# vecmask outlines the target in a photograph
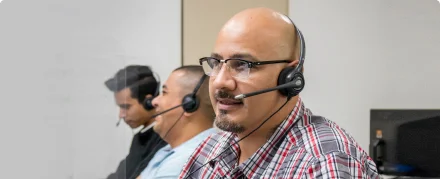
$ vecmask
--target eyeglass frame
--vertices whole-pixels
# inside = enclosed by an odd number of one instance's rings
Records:
[[[233,58],[220,60],[220,59],[213,57],[203,57],[199,59],[199,63],[202,67],[204,62],[208,63],[208,60],[213,59],[217,61],[218,61],[219,65],[221,63],[227,64],[226,63],[231,60],[236,60],[247,63],[249,69],[251,69],[257,66],[262,65],[272,64],[281,63],[290,63],[294,61],[290,60],[275,60],[267,61],[255,62],[242,59],[238,58]],[[211,76],[206,73],[206,71],[205,70],[205,74],[209,76]],[[209,64],[208,65],[209,67]]]
[[[299,29],[294,23],[288,16],[286,16],[293,25],[296,31],[297,35],[299,39],[300,45],[299,58],[299,62],[297,66],[295,67],[295,71],[299,71],[301,70],[304,63],[306,52],[306,48],[305,41],[304,37],[302,33]],[[228,61],[233,59],[243,61],[248,63],[249,70],[250,69],[255,67],[255,66],[268,64],[283,63],[289,63],[293,61],[285,60],[276,60],[260,62],[253,62],[246,60],[236,58],[232,58],[228,59],[220,60],[214,57],[204,57],[199,59],[199,63],[203,66],[203,60],[209,58],[213,58],[219,61],[220,64],[222,62],[226,64],[227,62]]]
[[[241,62],[246,62],[248,64],[248,68],[254,68],[255,66],[262,65],[270,64],[283,63],[290,63],[294,61],[290,60],[273,60],[269,61],[255,62],[247,60],[237,58],[233,58],[221,60],[214,57],[203,57],[199,59],[199,64],[202,65],[204,61],[207,61],[207,59],[214,59],[218,61],[220,63],[227,63],[227,61],[234,60],[243,61]]]

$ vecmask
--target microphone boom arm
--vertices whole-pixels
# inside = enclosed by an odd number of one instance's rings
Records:
[[[301,82],[300,80],[296,80],[295,82],[283,84],[273,88],[269,88],[262,90],[249,93],[243,94],[238,95],[234,97],[234,98],[238,100],[241,99],[257,95],[264,93],[265,93],[276,90],[288,88],[296,88],[301,87]]]
[[[158,116],[168,112],[182,106],[191,102],[193,101],[188,101],[190,102],[186,102],[173,107],[166,110],[158,113],[152,116],[151,119],[152,119]]]

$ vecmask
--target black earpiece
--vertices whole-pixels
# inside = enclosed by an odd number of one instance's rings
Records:
[[[282,70],[278,78],[278,85],[289,84],[287,83],[292,83],[296,84],[295,87],[289,88],[285,88],[279,89],[279,91],[282,95],[286,96],[291,97],[298,95],[302,90],[304,88],[305,82],[304,77],[302,73],[296,71],[296,68],[292,67],[287,67]]]
[[[143,103],[143,107],[148,111],[153,110],[154,108],[153,103],[152,105],[152,100],[155,98],[151,97],[150,98],[146,98]]]
[[[279,89],[280,93],[285,96],[290,97],[297,96],[303,89],[305,85],[305,81],[304,77],[302,73],[302,65],[303,67],[305,57],[306,49],[304,37],[300,30],[295,26],[296,31],[298,39],[300,42],[300,48],[299,61],[297,66],[295,67],[287,67],[282,70],[279,75],[278,80],[278,87],[279,85],[290,84],[295,84],[294,87],[286,88]],[[294,24],[292,20],[292,24]]]
[[[159,75],[153,72],[153,73],[156,77],[155,78],[157,82],[157,84],[155,92],[153,96],[151,97],[145,98],[144,102],[143,100],[143,105],[144,109],[146,109],[148,111],[153,110],[155,108],[153,104],[152,103],[153,99],[159,95],[160,85],[161,84]]]
[[[198,109],[199,105],[199,101],[197,97],[196,96],[192,94],[189,94],[185,96],[182,101],[182,104],[185,104],[181,107],[183,108],[185,112],[190,113],[194,112]]]
[[[182,100],[182,104],[183,104],[182,108],[183,108],[185,112],[190,113],[194,112],[198,109],[199,105],[199,100],[196,95],[198,91],[203,83],[206,77],[205,73],[201,78],[198,83],[194,89],[192,93],[185,95],[183,99]]]
[[[298,39],[300,43],[300,48],[299,61],[297,67],[287,67],[282,70],[279,75],[277,82],[277,86],[272,88],[268,88],[248,93],[240,94],[233,97],[236,99],[242,99],[253,96],[277,90],[283,95],[289,98],[296,96],[302,91],[305,85],[305,81],[304,77],[302,73],[302,67],[304,63],[306,47],[305,46],[305,41],[303,36],[299,29],[295,27],[297,34]]]

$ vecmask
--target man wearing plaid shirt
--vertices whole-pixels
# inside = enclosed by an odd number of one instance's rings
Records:
[[[379,178],[375,164],[368,155],[346,131],[333,122],[323,117],[314,115],[305,106],[301,98],[297,95],[290,97],[283,95],[277,90],[238,100],[233,96],[270,88],[279,85],[276,80],[284,68],[297,66],[299,62],[299,56],[304,55],[300,47],[300,36],[293,23],[286,16],[267,8],[254,8],[242,11],[230,19],[223,27],[219,33],[212,55],[199,60],[206,74],[210,76],[209,85],[210,97],[216,114],[215,125],[225,132],[210,136],[196,149],[183,168],[179,178],[215,179],[220,178],[320,178]]]

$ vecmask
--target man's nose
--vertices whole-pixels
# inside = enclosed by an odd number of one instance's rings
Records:
[[[126,116],[126,111],[124,109],[120,109],[119,114],[119,118],[122,119],[120,118],[125,118]]]
[[[231,90],[229,91],[235,90],[236,86],[236,82],[234,78],[231,75],[229,71],[229,67],[225,64],[224,63],[218,72],[217,75],[211,77],[212,81],[212,84],[215,89],[222,89]]]

